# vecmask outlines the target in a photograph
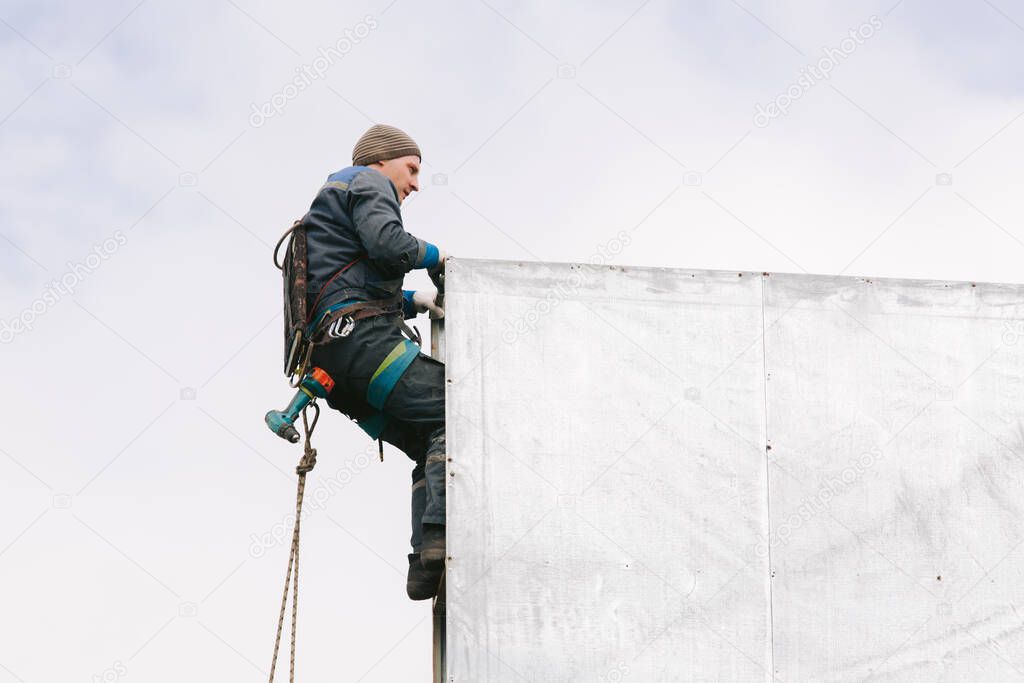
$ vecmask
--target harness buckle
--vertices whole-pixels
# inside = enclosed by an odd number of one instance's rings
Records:
[[[330,338],[335,339],[347,337],[351,333],[354,328],[355,322],[355,318],[350,314],[344,314],[333,321],[327,329],[327,334]]]

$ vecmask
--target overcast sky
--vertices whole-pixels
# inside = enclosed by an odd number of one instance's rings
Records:
[[[269,253],[279,234],[304,212],[326,175],[349,164],[353,141],[374,121],[401,126],[424,152],[422,187],[403,207],[407,229],[461,257],[556,261],[592,261],[623,230],[630,244],[607,262],[668,267],[1023,283],[1024,234],[1019,189],[1024,179],[1024,10],[1006,0],[809,3],[790,0],[729,2],[515,3],[502,0],[273,3],[249,0],[63,3],[4,1],[0,6],[0,347],[5,385],[0,458],[0,577],[7,588],[0,642],[0,681],[259,680],[268,669],[285,561],[298,450],[266,432],[261,415],[290,397],[281,372],[280,282]],[[304,525],[300,650],[303,680],[430,681],[430,607],[404,597],[410,461],[393,449],[377,464],[374,444],[339,414],[331,414],[318,427],[320,462],[308,486],[323,495]],[[409,288],[428,283],[418,272]]]

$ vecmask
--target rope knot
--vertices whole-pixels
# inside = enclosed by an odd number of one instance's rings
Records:
[[[305,474],[313,470],[316,464],[317,450],[314,448],[307,448],[307,449],[296,468],[296,473],[300,475]]]

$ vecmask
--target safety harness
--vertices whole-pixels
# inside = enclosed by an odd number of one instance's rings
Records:
[[[401,377],[420,351],[421,338],[415,328],[410,328],[400,317],[396,322],[408,338],[398,342],[376,368],[367,387],[366,400],[375,410],[370,416],[355,420],[358,426],[372,438],[378,441],[380,459],[383,460],[383,445],[380,437],[387,423],[387,417],[383,412],[383,406]],[[393,314],[401,310],[379,305],[379,302],[355,302],[324,313],[310,335],[313,345],[329,343],[350,333],[356,321],[380,315]]]
[[[407,325],[402,317],[402,296],[373,300],[350,299],[334,303],[318,312],[318,307],[330,284],[350,268],[368,256],[365,252],[336,270],[321,288],[312,305],[307,306],[308,262],[305,226],[302,220],[296,220],[280,239],[274,251],[274,262],[284,275],[285,309],[285,372],[292,386],[298,386],[309,369],[313,348],[348,336],[358,321],[382,315],[397,315],[396,323],[408,339],[403,339],[394,346],[376,369],[367,388],[366,400],[375,410],[370,416],[354,420],[370,437],[378,441],[379,457],[383,460],[382,434],[387,422],[383,407],[398,381],[420,351],[422,340],[417,330]],[[283,264],[278,258],[280,247],[290,235]]]

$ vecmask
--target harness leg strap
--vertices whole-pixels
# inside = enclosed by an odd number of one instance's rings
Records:
[[[387,399],[404,372],[418,355],[420,351],[420,347],[410,340],[403,339],[396,344],[380,364],[371,378],[367,390],[367,402],[378,410],[382,410]]]

